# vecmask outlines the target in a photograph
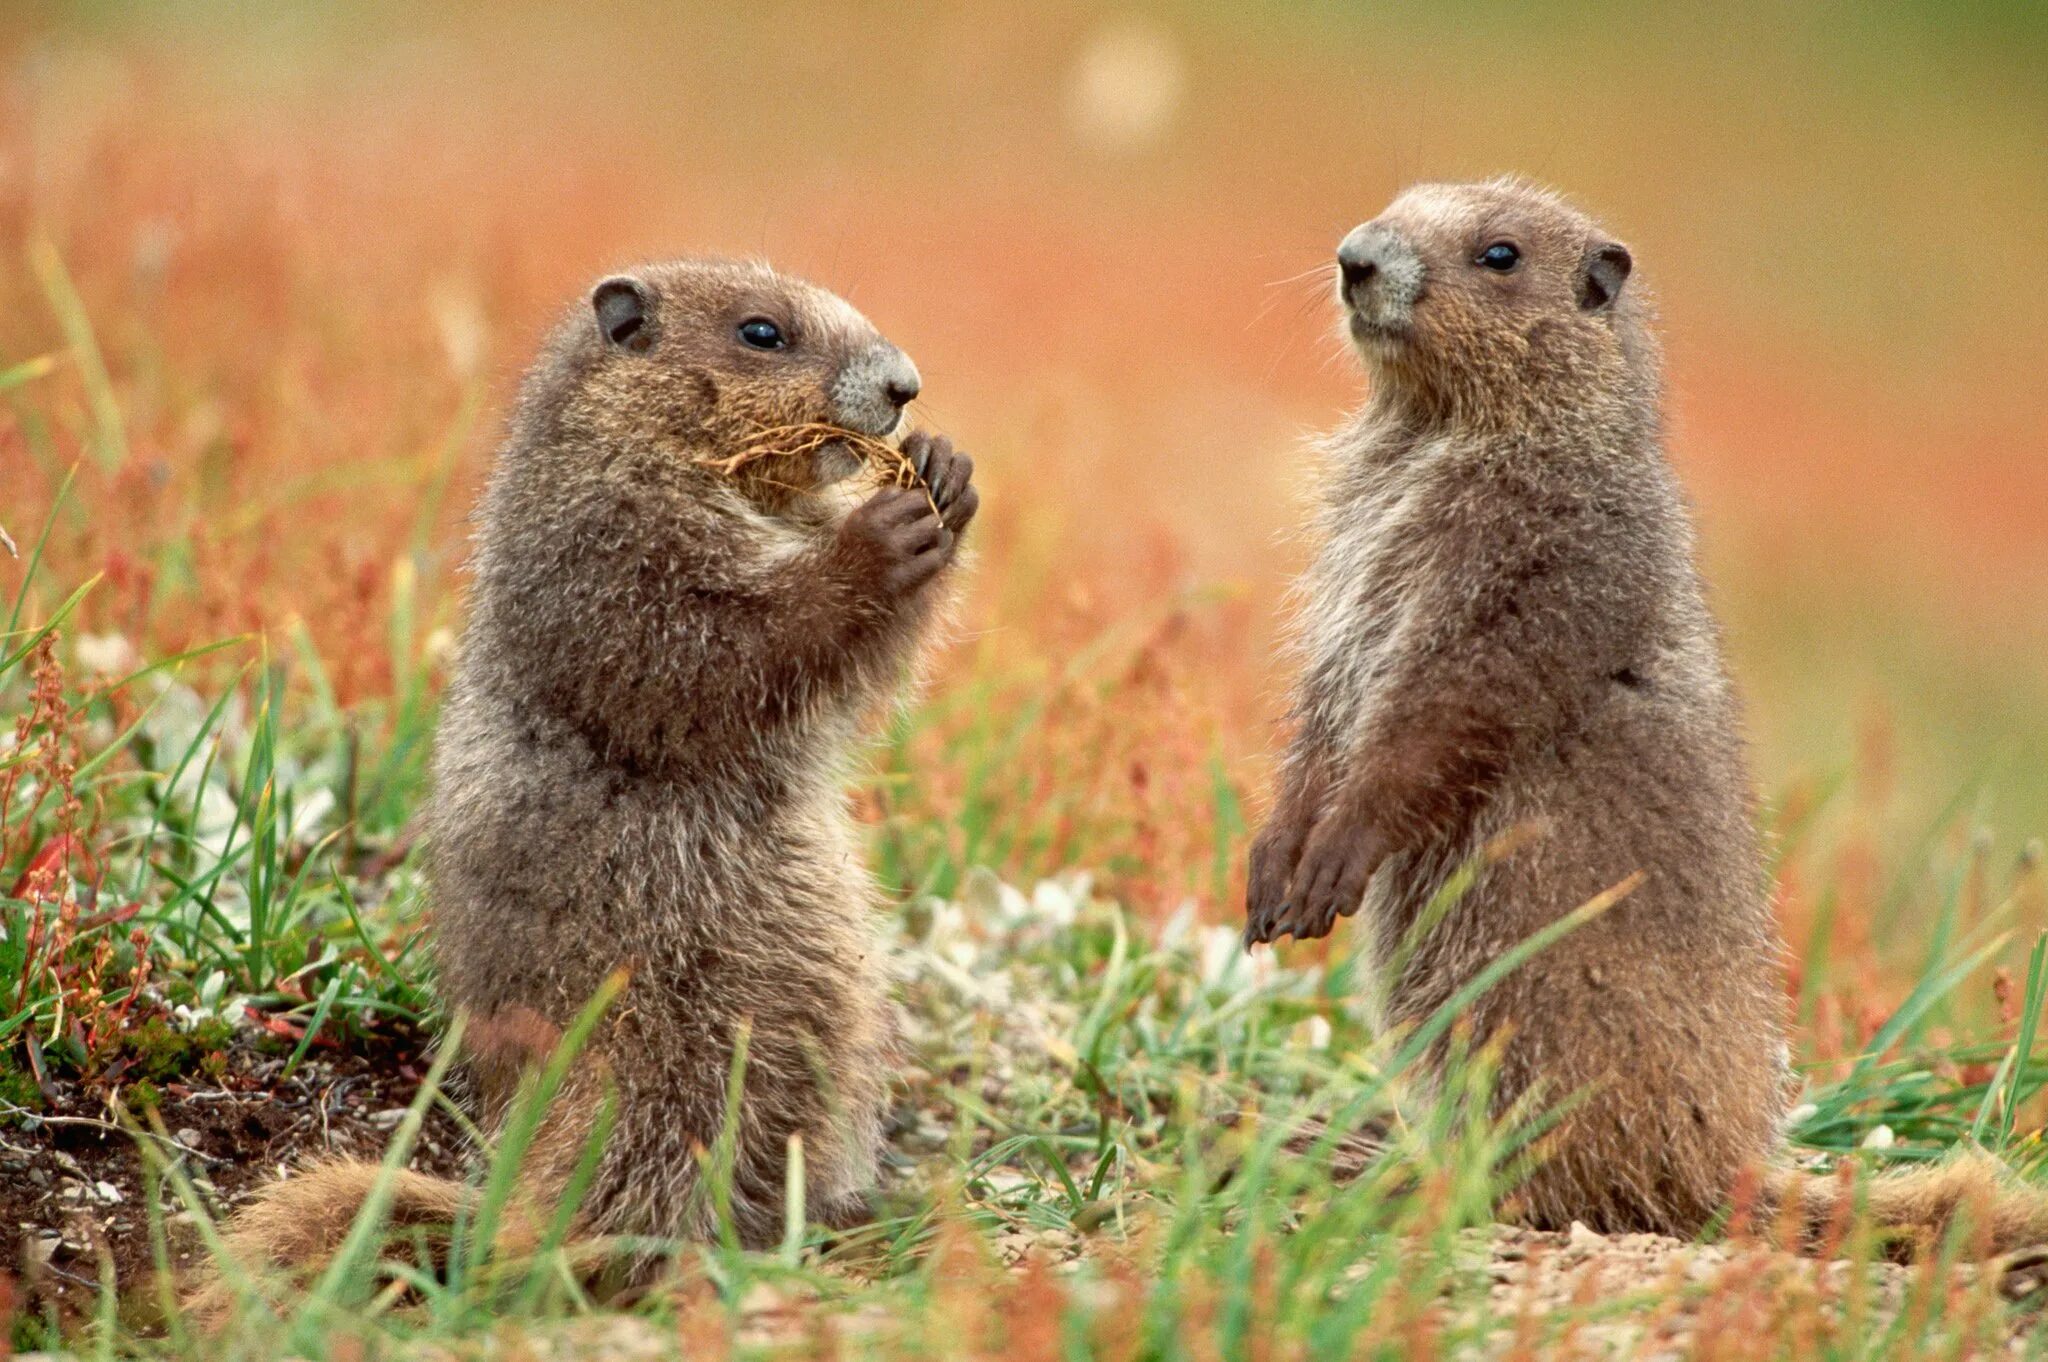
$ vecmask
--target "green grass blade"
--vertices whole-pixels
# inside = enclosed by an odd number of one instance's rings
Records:
[[[0,658],[0,676],[13,670],[47,637],[58,629],[102,578],[96,574],[75,590],[42,625],[29,633],[25,642],[15,651]]]
[[[784,1224],[779,1254],[784,1266],[793,1269],[798,1266],[806,1228],[806,1172],[802,1134],[793,1132],[786,1141],[785,1174]]]
[[[343,979],[338,973],[320,996],[314,1011],[284,1068],[282,1077],[288,1078],[294,1074],[323,1026],[341,990]]]
[[[293,1342],[315,1356],[329,1315],[346,1311],[367,1297],[369,1258],[380,1242],[392,1202],[399,1173],[404,1169],[419,1138],[426,1116],[459,1049],[464,1023],[460,1015],[451,1021],[440,1049],[388,1145],[380,1165],[378,1177],[341,1246],[307,1297],[312,1308],[301,1313]]]
[[[1641,875],[1634,875],[1598,895],[1529,936],[1489,964],[1453,994],[1409,1037],[1388,1067],[1391,1074],[1405,1073],[1444,1035],[1469,1006],[1502,979],[1550,945],[1611,909],[1641,884]]]
[[[0,370],[0,393],[4,393],[53,373],[57,365],[58,355],[47,354],[21,361]]]
[[[30,263],[79,369],[95,429],[92,451],[103,473],[117,472],[126,462],[128,449],[121,405],[100,350],[87,310],[56,248],[47,238],[38,237],[30,246]]]
[[[737,1028],[726,1087],[723,1118],[705,1169],[709,1195],[715,1212],[718,1240],[729,1257],[740,1251],[737,1227],[732,1210],[731,1191],[737,1160],[745,1077],[751,1029],[743,1020]]]
[[[2010,1146],[2017,1110],[2024,1096],[2022,1086],[2028,1063],[2032,1056],[2044,1000],[2048,1000],[2048,932],[2038,935],[2030,954],[2018,1034],[2010,1056],[2011,1068],[2008,1084],[2005,1089],[1996,1148],[2002,1152]]]
[[[51,500],[51,506],[23,569],[23,575],[10,611],[5,636],[12,636],[18,630],[28,594],[38,573],[44,552],[60,511],[76,478],[77,464],[68,469]],[[7,669],[0,666],[0,673]]]
[[[550,1106],[568,1078],[569,1071],[602,1018],[626,987],[627,975],[620,970],[608,977],[571,1025],[536,1079],[523,1091],[501,1131],[467,1239],[466,1261],[477,1266],[488,1262],[495,1246],[498,1228],[516,1190],[522,1166]]]

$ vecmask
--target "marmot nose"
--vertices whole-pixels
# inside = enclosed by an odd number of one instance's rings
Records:
[[[1340,251],[1339,262],[1344,292],[1348,295],[1357,289],[1369,283],[1377,272],[1377,265],[1373,260],[1354,257]]]
[[[1360,290],[1372,284],[1385,270],[1390,243],[1387,232],[1375,223],[1367,223],[1351,231],[1341,242],[1336,253],[1341,277],[1340,289],[1343,299],[1350,300]]]
[[[1336,253],[1340,276],[1339,301],[1347,308],[1385,324],[1404,324],[1421,291],[1425,273],[1423,263],[1395,229],[1375,220],[1353,229],[1341,242]]]
[[[881,435],[897,428],[904,418],[904,407],[920,394],[922,385],[917,368],[905,354],[885,342],[876,341],[850,358],[831,385],[830,398],[837,422],[864,433]]]

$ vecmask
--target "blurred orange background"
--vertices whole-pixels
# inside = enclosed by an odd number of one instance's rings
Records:
[[[1750,705],[1767,795],[1856,762],[1900,783],[1902,827],[1972,787],[2005,842],[2048,829],[2048,288],[2048,21],[2032,6],[1593,7],[1168,5],[325,5],[209,3],[16,5],[0,21],[0,366],[76,346],[83,317],[108,377],[69,357],[0,408],[0,526],[30,538],[73,461],[80,488],[52,535],[48,599],[106,571],[85,621],[146,651],[305,619],[348,700],[386,689],[394,573],[421,586],[420,638],[458,621],[462,520],[522,365],[546,322],[600,272],[642,257],[708,251],[760,255],[846,294],[919,361],[927,386],[918,411],[980,459],[989,507],[980,569],[949,675],[1058,657],[1119,629],[1169,641],[1176,711],[1201,715],[1186,788],[1203,783],[1202,750],[1254,789],[1286,679],[1273,645],[1313,464],[1304,441],[1358,401],[1362,381],[1337,339],[1326,269],[1336,240],[1410,181],[1516,171],[1563,188],[1630,243],[1667,319],[1675,457],[1698,500],[1708,564]]]

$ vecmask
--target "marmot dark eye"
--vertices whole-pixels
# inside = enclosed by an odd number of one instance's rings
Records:
[[[782,332],[774,323],[763,319],[752,319],[739,324],[738,333],[741,340],[750,347],[763,350],[775,350],[784,348],[786,342]]]
[[[1506,242],[1497,242],[1488,246],[1479,254],[1477,262],[1487,268],[1504,273],[1513,269],[1520,260],[1520,253],[1514,245]]]

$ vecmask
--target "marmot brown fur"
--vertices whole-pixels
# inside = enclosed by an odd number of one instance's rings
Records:
[[[1780,1134],[1790,1094],[1779,956],[1735,700],[1697,571],[1687,506],[1662,451],[1659,349],[1628,249],[1559,198],[1516,181],[1414,187],[1338,249],[1339,292],[1353,341],[1374,382],[1368,403],[1329,440],[1318,554],[1301,585],[1295,728],[1270,819],[1252,846],[1246,941],[1326,936],[1338,916],[1361,912],[1377,962],[1406,961],[1383,988],[1388,1022],[1419,1023],[1510,948],[1594,897],[1641,879],[1618,903],[1523,964],[1470,1008],[1475,1035],[1505,1040],[1495,1099],[1502,1110],[1528,1096],[1566,1109],[1516,1200],[1519,1217],[1538,1227],[1694,1234],[1727,1207],[1744,1169],[1765,1170],[1766,1199],[1798,1198],[1810,1224],[1833,1215],[1840,1184],[1787,1171]],[[1977,1190],[1999,1247],[2048,1238],[2048,1207],[2018,1188],[1995,1197],[1996,1165],[1984,1159],[1873,1182],[1872,1211],[1889,1225],[1935,1227]],[[1403,942],[1454,870],[1473,862],[1478,877],[1438,920]]]
[[[501,1114],[516,1085],[616,969],[630,977],[543,1127],[524,1172],[531,1204],[549,1208],[582,1153],[601,1102],[613,1093],[617,1119],[578,1217],[580,1233],[704,1238],[717,1224],[699,1162],[720,1136],[739,1032],[748,1032],[730,1208],[742,1244],[771,1245],[782,1231],[790,1141],[802,1140],[807,1215],[830,1226],[860,1220],[877,1162],[894,1039],[876,900],[845,800],[845,772],[862,720],[902,682],[978,500],[970,461],[941,439],[912,434],[901,442],[930,489],[886,489],[862,501],[832,484],[858,466],[842,445],[755,479],[710,469],[770,428],[818,422],[892,438],[920,384],[916,368],[845,301],[762,265],[703,260],[649,266],[602,282],[557,327],[530,372],[480,508],[470,617],[440,724],[426,852],[442,999],[475,1019],[466,1048],[487,1117]],[[338,1246],[376,1170],[333,1164],[276,1185],[235,1221],[230,1245],[253,1263],[311,1264]],[[448,1219],[461,1189],[410,1174],[396,1185],[395,1224]]]

